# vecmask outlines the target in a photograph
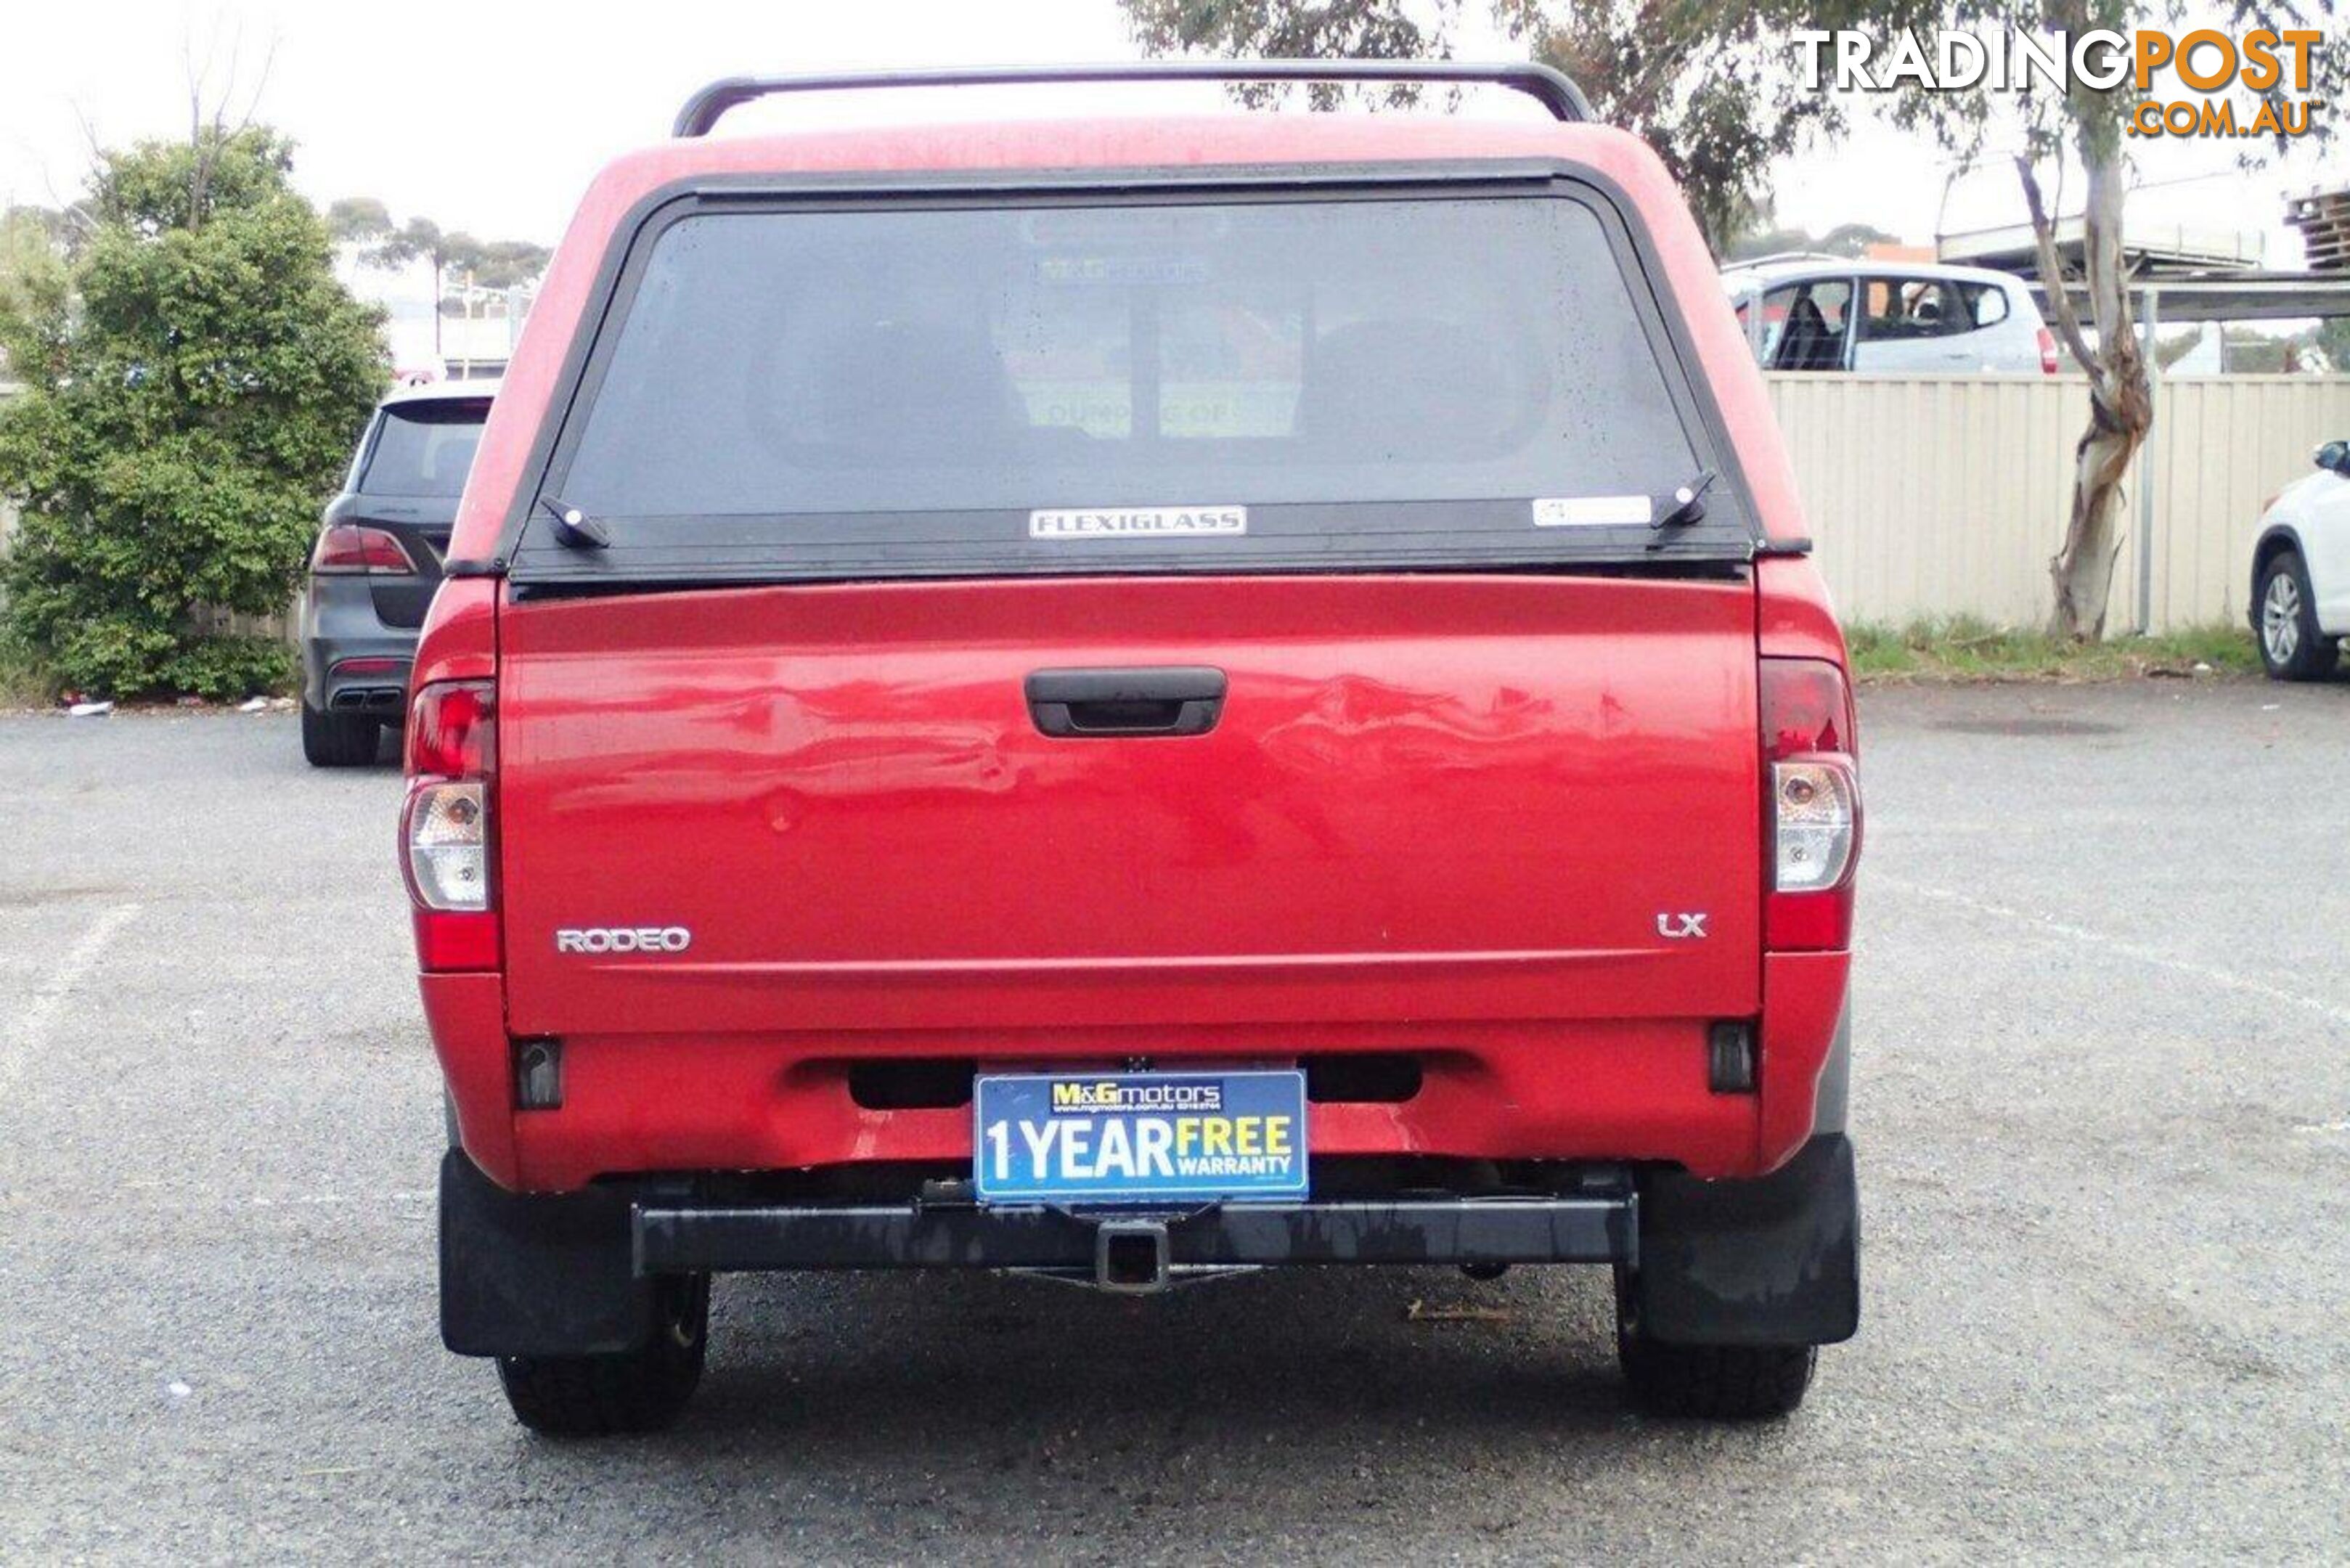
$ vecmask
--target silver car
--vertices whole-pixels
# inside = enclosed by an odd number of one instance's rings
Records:
[[[1806,254],[1760,258],[1724,268],[1721,279],[1757,358],[1765,369],[1946,374],[1980,373],[2056,374],[2059,348],[2023,282],[2012,275],[1984,269],[1921,263],[1895,263]]]

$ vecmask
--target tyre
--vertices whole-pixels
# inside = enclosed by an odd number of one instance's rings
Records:
[[[613,1355],[545,1357],[500,1356],[497,1365],[504,1392],[516,1419],[535,1432],[553,1438],[583,1438],[650,1432],[668,1428],[681,1413],[701,1379],[706,1355],[710,1276],[702,1274],[664,1281],[653,1339],[639,1350]]]
[[[1814,1376],[1818,1349],[1812,1345],[1693,1345],[1659,1343],[1642,1333],[1632,1316],[1625,1274],[1619,1269],[1617,1290],[1617,1345],[1619,1364],[1634,1403],[1650,1415],[1733,1421],[1769,1419],[1787,1416],[1801,1406]]]
[[[372,717],[320,712],[306,701],[301,704],[301,732],[305,757],[311,765],[318,767],[351,767],[372,764],[377,755],[381,722]]]
[[[2298,553],[2288,550],[2275,555],[2262,570],[2256,602],[2256,633],[2264,667],[2271,679],[2299,681],[2321,680],[2334,672],[2341,653],[2338,640],[2321,632],[2315,620],[2314,600],[2304,563]]]

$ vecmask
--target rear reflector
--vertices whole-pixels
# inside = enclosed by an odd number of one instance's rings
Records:
[[[400,659],[383,657],[359,657],[338,660],[330,667],[329,675],[340,677],[385,676],[402,673],[408,669],[408,661]]]
[[[488,912],[434,911],[419,908],[411,912],[420,970],[429,973],[494,971],[500,962],[500,943],[495,914]]]
[[[1767,950],[1784,952],[1837,951],[1850,946],[1853,925],[1853,890],[1849,885],[1834,892],[1812,894],[1773,893],[1767,900],[1764,940]]]

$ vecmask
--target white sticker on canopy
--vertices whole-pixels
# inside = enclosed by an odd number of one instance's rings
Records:
[[[1028,535],[1032,539],[1066,540],[1156,538],[1246,534],[1246,507],[1232,505],[1177,507],[1041,510],[1031,512]]]
[[[1544,527],[1646,526],[1652,519],[1654,507],[1651,499],[1644,494],[1539,498],[1532,502],[1534,524]]]

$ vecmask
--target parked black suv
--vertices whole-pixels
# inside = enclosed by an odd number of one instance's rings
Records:
[[[302,734],[305,757],[315,766],[355,766],[374,761],[383,727],[399,730],[418,630],[442,576],[442,563],[456,509],[497,387],[494,381],[458,381],[396,390],[381,401],[362,438],[343,492],[328,505],[311,562],[300,623],[303,662]]]

